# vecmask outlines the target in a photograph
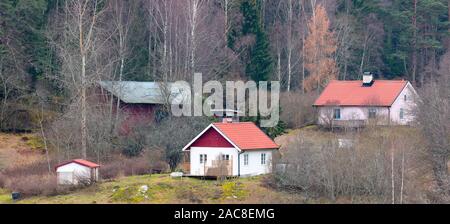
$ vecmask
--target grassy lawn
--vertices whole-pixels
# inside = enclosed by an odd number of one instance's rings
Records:
[[[5,204],[12,203],[11,195],[10,192],[0,188],[0,204]]]
[[[166,174],[159,175],[148,175],[124,177],[114,181],[101,183],[63,195],[51,196],[47,197],[43,196],[39,196],[26,198],[15,203],[40,203],[44,204],[51,203],[63,204],[78,203],[84,204],[95,203],[201,203],[305,203],[302,197],[293,195],[286,192],[279,192],[261,185],[263,177],[254,177],[234,179],[220,182],[215,180],[203,180],[192,178],[171,178]],[[0,203],[11,203],[10,194],[6,192],[0,193]],[[143,186],[149,187],[146,192]]]

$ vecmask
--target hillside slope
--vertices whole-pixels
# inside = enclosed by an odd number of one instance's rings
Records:
[[[114,181],[101,183],[63,195],[45,197],[45,196],[32,197],[21,200],[15,203],[63,204],[79,203],[83,204],[98,203],[206,203],[305,203],[304,199],[298,195],[293,195],[286,192],[279,192],[263,186],[263,176],[257,177],[235,179],[220,182],[215,180],[204,180],[192,178],[171,178],[166,174],[156,174],[154,175],[148,175],[124,177]],[[12,203],[9,197],[9,192],[0,192],[0,203]]]
[[[39,141],[33,134],[8,134],[0,132],[0,170],[9,167],[28,164],[44,158],[40,150],[34,150],[34,148],[40,148]]]

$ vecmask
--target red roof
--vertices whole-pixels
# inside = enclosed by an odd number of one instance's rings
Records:
[[[55,167],[55,169],[62,166],[72,163],[77,163],[77,164],[91,168],[94,168],[99,167],[101,166],[97,164],[83,159],[75,159],[70,161],[69,161],[59,164]]]
[[[241,150],[269,149],[278,149],[279,147],[276,143],[252,122],[240,122],[236,123],[213,123],[213,125],[233,143]]]
[[[314,106],[325,106],[329,105],[346,106],[391,106],[395,100],[407,84],[408,82],[404,80],[375,80],[371,86],[362,86],[362,81],[342,81],[332,80],[323,91],[319,98],[315,101]]]
[[[189,150],[189,147],[196,145],[203,147],[229,147],[222,142],[222,140],[215,135],[214,132],[209,132],[210,128],[213,128],[219,132],[218,134],[225,139],[223,140],[230,142],[232,147],[234,146],[243,151],[249,150],[268,149],[278,149],[279,147],[277,144],[252,122],[239,122],[235,123],[214,123],[209,126],[201,133],[182,149],[184,150]],[[201,138],[208,135],[208,139]]]

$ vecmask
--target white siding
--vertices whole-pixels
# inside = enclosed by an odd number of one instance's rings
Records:
[[[205,175],[205,167],[208,167],[212,165],[212,160],[216,160],[220,155],[230,155],[230,160],[232,160],[232,175],[237,177],[240,168],[240,175],[243,176],[250,176],[263,174],[270,173],[272,169],[271,165],[272,163],[272,154],[273,150],[244,151],[239,155],[239,151],[234,148],[206,147],[190,147],[190,175],[197,176],[201,176]],[[200,164],[200,154],[207,154],[207,160],[206,164]],[[262,152],[266,154],[266,164],[261,164],[261,156]],[[248,165],[244,165],[244,156],[246,153],[249,156]],[[238,165],[238,159],[240,162],[240,167]]]
[[[257,151],[247,151],[243,152],[240,156],[240,175],[243,176],[250,176],[271,173],[272,169],[271,165],[272,163],[272,154],[273,150],[259,150]],[[261,156],[262,152],[266,154],[266,164],[261,164]],[[244,155],[248,153],[248,165],[244,165]]]
[[[416,106],[415,102],[417,95],[415,91],[410,83],[407,84],[407,85],[399,95],[392,105],[391,108],[390,114],[391,118],[391,121],[395,124],[399,124],[403,125],[408,124],[414,120],[414,110]],[[402,120],[400,117],[400,111],[402,107],[404,111],[404,116]],[[406,94],[406,100],[405,102],[404,98]]]
[[[376,108],[376,118],[382,120],[388,117],[389,112],[388,107],[351,107],[347,106],[343,107],[335,106],[325,106],[318,108],[318,124],[323,125],[329,124],[329,123],[333,117],[334,109],[339,108],[341,112],[341,116],[340,120],[368,120],[369,114],[369,108]]]
[[[414,89],[410,83],[409,82],[399,95],[394,102],[391,107],[378,107],[362,106],[358,107],[352,106],[345,106],[341,107],[337,106],[326,106],[318,107],[318,124],[323,125],[328,125],[333,118],[333,110],[336,108],[340,108],[341,112],[341,120],[368,120],[369,116],[369,108],[376,108],[376,118],[380,120],[379,124],[389,124],[385,118],[389,117],[391,124],[395,124],[406,125],[414,120],[414,116],[413,111],[416,105],[415,102],[417,95]],[[400,111],[402,107],[404,111],[404,116],[402,120],[400,117]],[[405,94],[407,101],[404,100]]]
[[[78,179],[81,178],[86,178],[90,179],[91,177],[91,170],[89,167],[83,166],[74,162],[58,167],[56,171],[57,173],[58,180],[58,184],[78,184]],[[98,172],[97,168],[95,172]],[[98,173],[97,176],[98,178]]]

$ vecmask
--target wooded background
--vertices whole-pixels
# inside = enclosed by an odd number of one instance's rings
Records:
[[[353,0],[284,0],[277,1],[256,0],[15,0],[2,0],[0,6],[0,130],[25,131],[52,126],[54,130],[80,133],[82,137],[77,138],[85,158],[89,139],[104,139],[107,143],[120,118],[112,114],[113,108],[118,106],[111,101],[109,106],[101,107],[91,100],[93,88],[98,80],[164,81],[191,80],[193,72],[202,72],[204,80],[280,80],[283,93],[300,99],[288,101],[302,103],[301,109],[288,108],[289,103],[282,102],[284,114],[282,118],[292,127],[293,120],[302,120],[301,125],[312,122],[303,116],[294,116],[311,111],[309,103],[315,97],[311,92],[320,92],[330,79],[350,80],[360,79],[365,70],[374,73],[377,78],[410,80],[415,86],[420,87],[449,73],[450,55],[446,54],[450,41],[448,35],[449,1],[439,0],[375,0],[371,1]],[[89,133],[93,126],[95,130],[105,130],[100,133]],[[68,135],[62,139],[72,139]]]
[[[229,80],[240,79],[267,80],[281,80],[283,91],[305,90],[303,81],[320,70],[323,65],[314,53],[319,51],[313,42],[329,33],[329,40],[318,44],[329,50],[325,55],[331,57],[337,68],[330,72],[340,80],[359,79],[364,71],[370,71],[382,78],[402,78],[407,79],[419,86],[438,75],[442,57],[446,51],[448,43],[448,0],[375,0],[371,1],[349,0],[282,0],[278,1],[256,0],[197,0],[181,1],[135,0],[131,1],[105,0],[3,0],[0,4],[0,77],[3,120],[5,105],[11,101],[20,104],[32,103],[36,94],[63,100],[71,92],[67,78],[76,82],[81,80],[82,57],[85,61],[86,85],[95,79],[150,81],[190,80],[193,72],[201,72],[210,79]],[[325,12],[319,11],[315,16],[314,9],[319,5],[324,7]],[[307,26],[313,19],[315,26]]]
[[[272,138],[284,132],[285,124],[291,129],[314,123],[313,101],[330,79],[349,80],[361,79],[363,72],[371,72],[379,79],[407,79],[416,87],[422,98],[417,112],[420,132],[427,141],[416,145],[425,147],[433,168],[434,176],[440,189],[447,193],[449,184],[447,163],[450,155],[449,133],[450,127],[450,71],[449,0],[196,0],[0,0],[0,131],[35,131],[42,138],[50,174],[50,156],[58,161],[79,157],[90,158],[96,161],[114,161],[114,150],[131,157],[141,155],[143,151],[150,152],[153,160],[165,160],[173,170],[181,160],[180,148],[212,121],[205,118],[170,118],[164,112],[157,112],[159,123],[142,125],[132,136],[119,136],[117,129],[122,117],[113,113],[119,102],[97,102],[92,90],[100,80],[124,80],[165,82],[183,80],[190,82],[194,72],[201,72],[204,80],[279,80],[281,84],[281,125],[266,131]],[[332,183],[324,187],[334,198],[336,191],[348,192],[347,185],[336,187]],[[403,149],[401,150],[401,187],[403,193]],[[303,140],[299,138],[300,143],[292,145],[292,149],[302,149]],[[386,191],[386,184],[370,191]],[[127,161],[119,166],[129,167],[136,162]],[[380,152],[385,153],[395,146],[387,146]],[[148,159],[141,161],[148,167]],[[301,180],[294,175],[292,180]],[[310,157],[297,157],[292,160]]]

